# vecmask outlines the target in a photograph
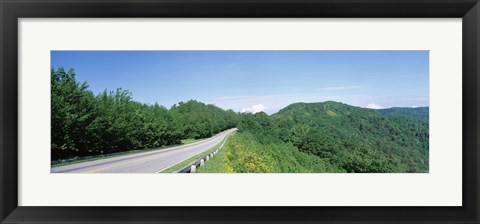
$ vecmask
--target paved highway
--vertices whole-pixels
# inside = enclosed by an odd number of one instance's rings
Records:
[[[58,167],[51,168],[51,173],[156,173],[168,168],[184,160],[210,149],[221,142],[230,134],[236,131],[236,128],[227,130],[208,139],[186,145],[185,145],[159,150],[129,155],[115,157],[80,163]]]

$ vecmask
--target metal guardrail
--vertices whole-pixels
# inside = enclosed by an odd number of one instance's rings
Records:
[[[227,140],[230,135],[231,134],[227,135],[224,141],[221,146],[211,151],[211,152],[204,156],[196,160],[173,172],[174,173],[195,173],[197,168],[198,167],[203,166],[205,163],[207,161],[217,154],[219,150],[223,147]]]

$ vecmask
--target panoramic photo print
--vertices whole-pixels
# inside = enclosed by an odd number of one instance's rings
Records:
[[[51,173],[191,173],[266,173],[429,173],[429,51],[423,51],[243,51],[237,50],[201,51],[51,51]]]

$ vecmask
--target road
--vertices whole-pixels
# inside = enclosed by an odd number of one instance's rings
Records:
[[[238,130],[235,128],[227,130],[212,137],[204,140],[186,145],[179,146],[153,151],[135,154],[97,160],[58,167],[51,168],[51,173],[155,173],[166,169],[184,160],[210,149],[221,142],[230,134]]]

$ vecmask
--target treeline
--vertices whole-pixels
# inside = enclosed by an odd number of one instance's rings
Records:
[[[427,107],[407,108],[398,107],[395,107],[386,109],[381,109],[377,110],[383,115],[390,116],[401,116],[414,117],[421,120],[426,121],[428,122],[429,118],[429,108]]]
[[[324,103],[298,103],[290,105],[272,116],[262,113],[244,115],[238,127],[241,132],[253,133],[257,142],[267,147],[272,144],[277,145],[291,144],[301,151],[320,158],[325,164],[330,165],[346,172],[375,173],[428,172],[428,152],[429,142],[428,121],[421,120],[414,117],[402,114],[402,116],[384,116],[375,110],[360,108],[334,102],[326,102]]]
[[[52,161],[56,160],[140,149],[161,147],[180,143],[182,139],[193,138],[206,138],[222,131],[236,126],[239,119],[238,115],[230,110],[226,111],[213,105],[208,105],[195,101],[181,102],[169,109],[157,104],[149,105],[138,102],[132,100],[132,93],[120,88],[115,91],[105,91],[97,95],[93,94],[87,83],[76,82],[74,70],[70,69],[67,73],[62,67],[57,69],[51,68],[51,157]]]

